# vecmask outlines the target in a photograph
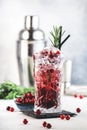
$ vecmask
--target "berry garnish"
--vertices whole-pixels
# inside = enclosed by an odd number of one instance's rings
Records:
[[[10,107],[10,111],[13,112],[14,110],[14,108],[12,107]]]
[[[5,109],[9,111],[10,110],[10,106],[6,106],[8,107]]]
[[[27,124],[28,122],[27,118],[26,120],[25,118],[23,121],[24,124]]]
[[[83,99],[84,96],[83,95],[79,95],[79,98],[82,99]]]
[[[76,112],[79,113],[81,112],[81,109],[80,108],[76,108]]]
[[[41,113],[41,112],[38,108],[36,111],[37,116],[38,115],[42,114]]]
[[[53,126],[49,123],[48,122],[46,127],[49,129]]]
[[[70,115],[67,115],[65,116],[66,120],[70,120]]]
[[[62,120],[66,117],[65,116],[64,114],[61,114],[60,117]]]
[[[60,53],[59,49],[56,53],[58,56]]]
[[[42,127],[46,127],[47,126],[47,122],[45,120],[42,125],[44,126]]]

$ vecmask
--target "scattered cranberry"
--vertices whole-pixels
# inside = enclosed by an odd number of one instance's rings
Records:
[[[12,107],[10,107],[10,111],[13,112],[14,110],[14,108]]]
[[[83,95],[79,95],[79,96],[76,94],[74,94],[74,96],[75,98],[80,97],[78,98],[83,99],[84,96]]]
[[[27,124],[28,122],[27,118],[26,120],[25,118],[23,121],[24,124]]]
[[[66,117],[65,116],[64,114],[61,114],[60,117],[62,120]]]
[[[49,123],[48,122],[46,127],[49,129],[53,126]]]
[[[79,95],[79,98],[82,99],[83,99],[84,96],[83,95]]]
[[[13,107],[7,106],[6,110],[13,112],[14,110],[14,108]]]
[[[38,115],[42,114],[41,113],[41,112],[38,108],[36,111],[37,116]]]
[[[67,115],[65,116],[66,120],[70,120],[71,116],[70,118],[70,115]]]
[[[10,106],[6,106],[8,107],[5,109],[9,111],[10,110]]]
[[[42,127],[46,127],[47,126],[47,122],[45,120],[42,125],[44,126]]]
[[[74,97],[77,98],[77,94],[74,94]]]
[[[42,125],[44,126],[42,127],[47,127],[49,129],[53,126],[51,124],[46,122],[45,120]]]
[[[79,109],[78,107],[76,110],[77,113],[80,113],[81,111],[80,107]]]

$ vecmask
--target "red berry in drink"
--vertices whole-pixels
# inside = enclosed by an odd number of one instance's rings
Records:
[[[56,53],[58,56],[60,53],[59,49]]]
[[[67,115],[65,116],[66,120],[70,120],[71,116],[70,118],[70,115]]]
[[[41,113],[41,112],[38,108],[36,111],[37,116],[38,115],[42,114]]]
[[[47,122],[45,120],[42,125],[44,126],[42,127],[46,127],[47,126]]]
[[[65,116],[64,114],[61,114],[60,117],[62,120],[66,117]]]
[[[27,124],[28,122],[27,118],[26,120],[25,118],[23,121],[24,124]]]
[[[81,109],[80,108],[76,108],[76,112],[79,113],[81,112]]]
[[[49,129],[53,126],[49,123],[48,122],[46,127]]]

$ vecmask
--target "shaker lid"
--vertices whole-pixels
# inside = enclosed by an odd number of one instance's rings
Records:
[[[37,15],[34,15],[30,16],[25,16],[25,28],[28,29],[37,29],[39,25],[39,17]]]

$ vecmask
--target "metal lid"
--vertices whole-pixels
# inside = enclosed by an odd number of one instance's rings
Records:
[[[39,17],[36,15],[32,15],[34,16],[25,16],[25,28],[28,29],[37,29],[39,25]]]

